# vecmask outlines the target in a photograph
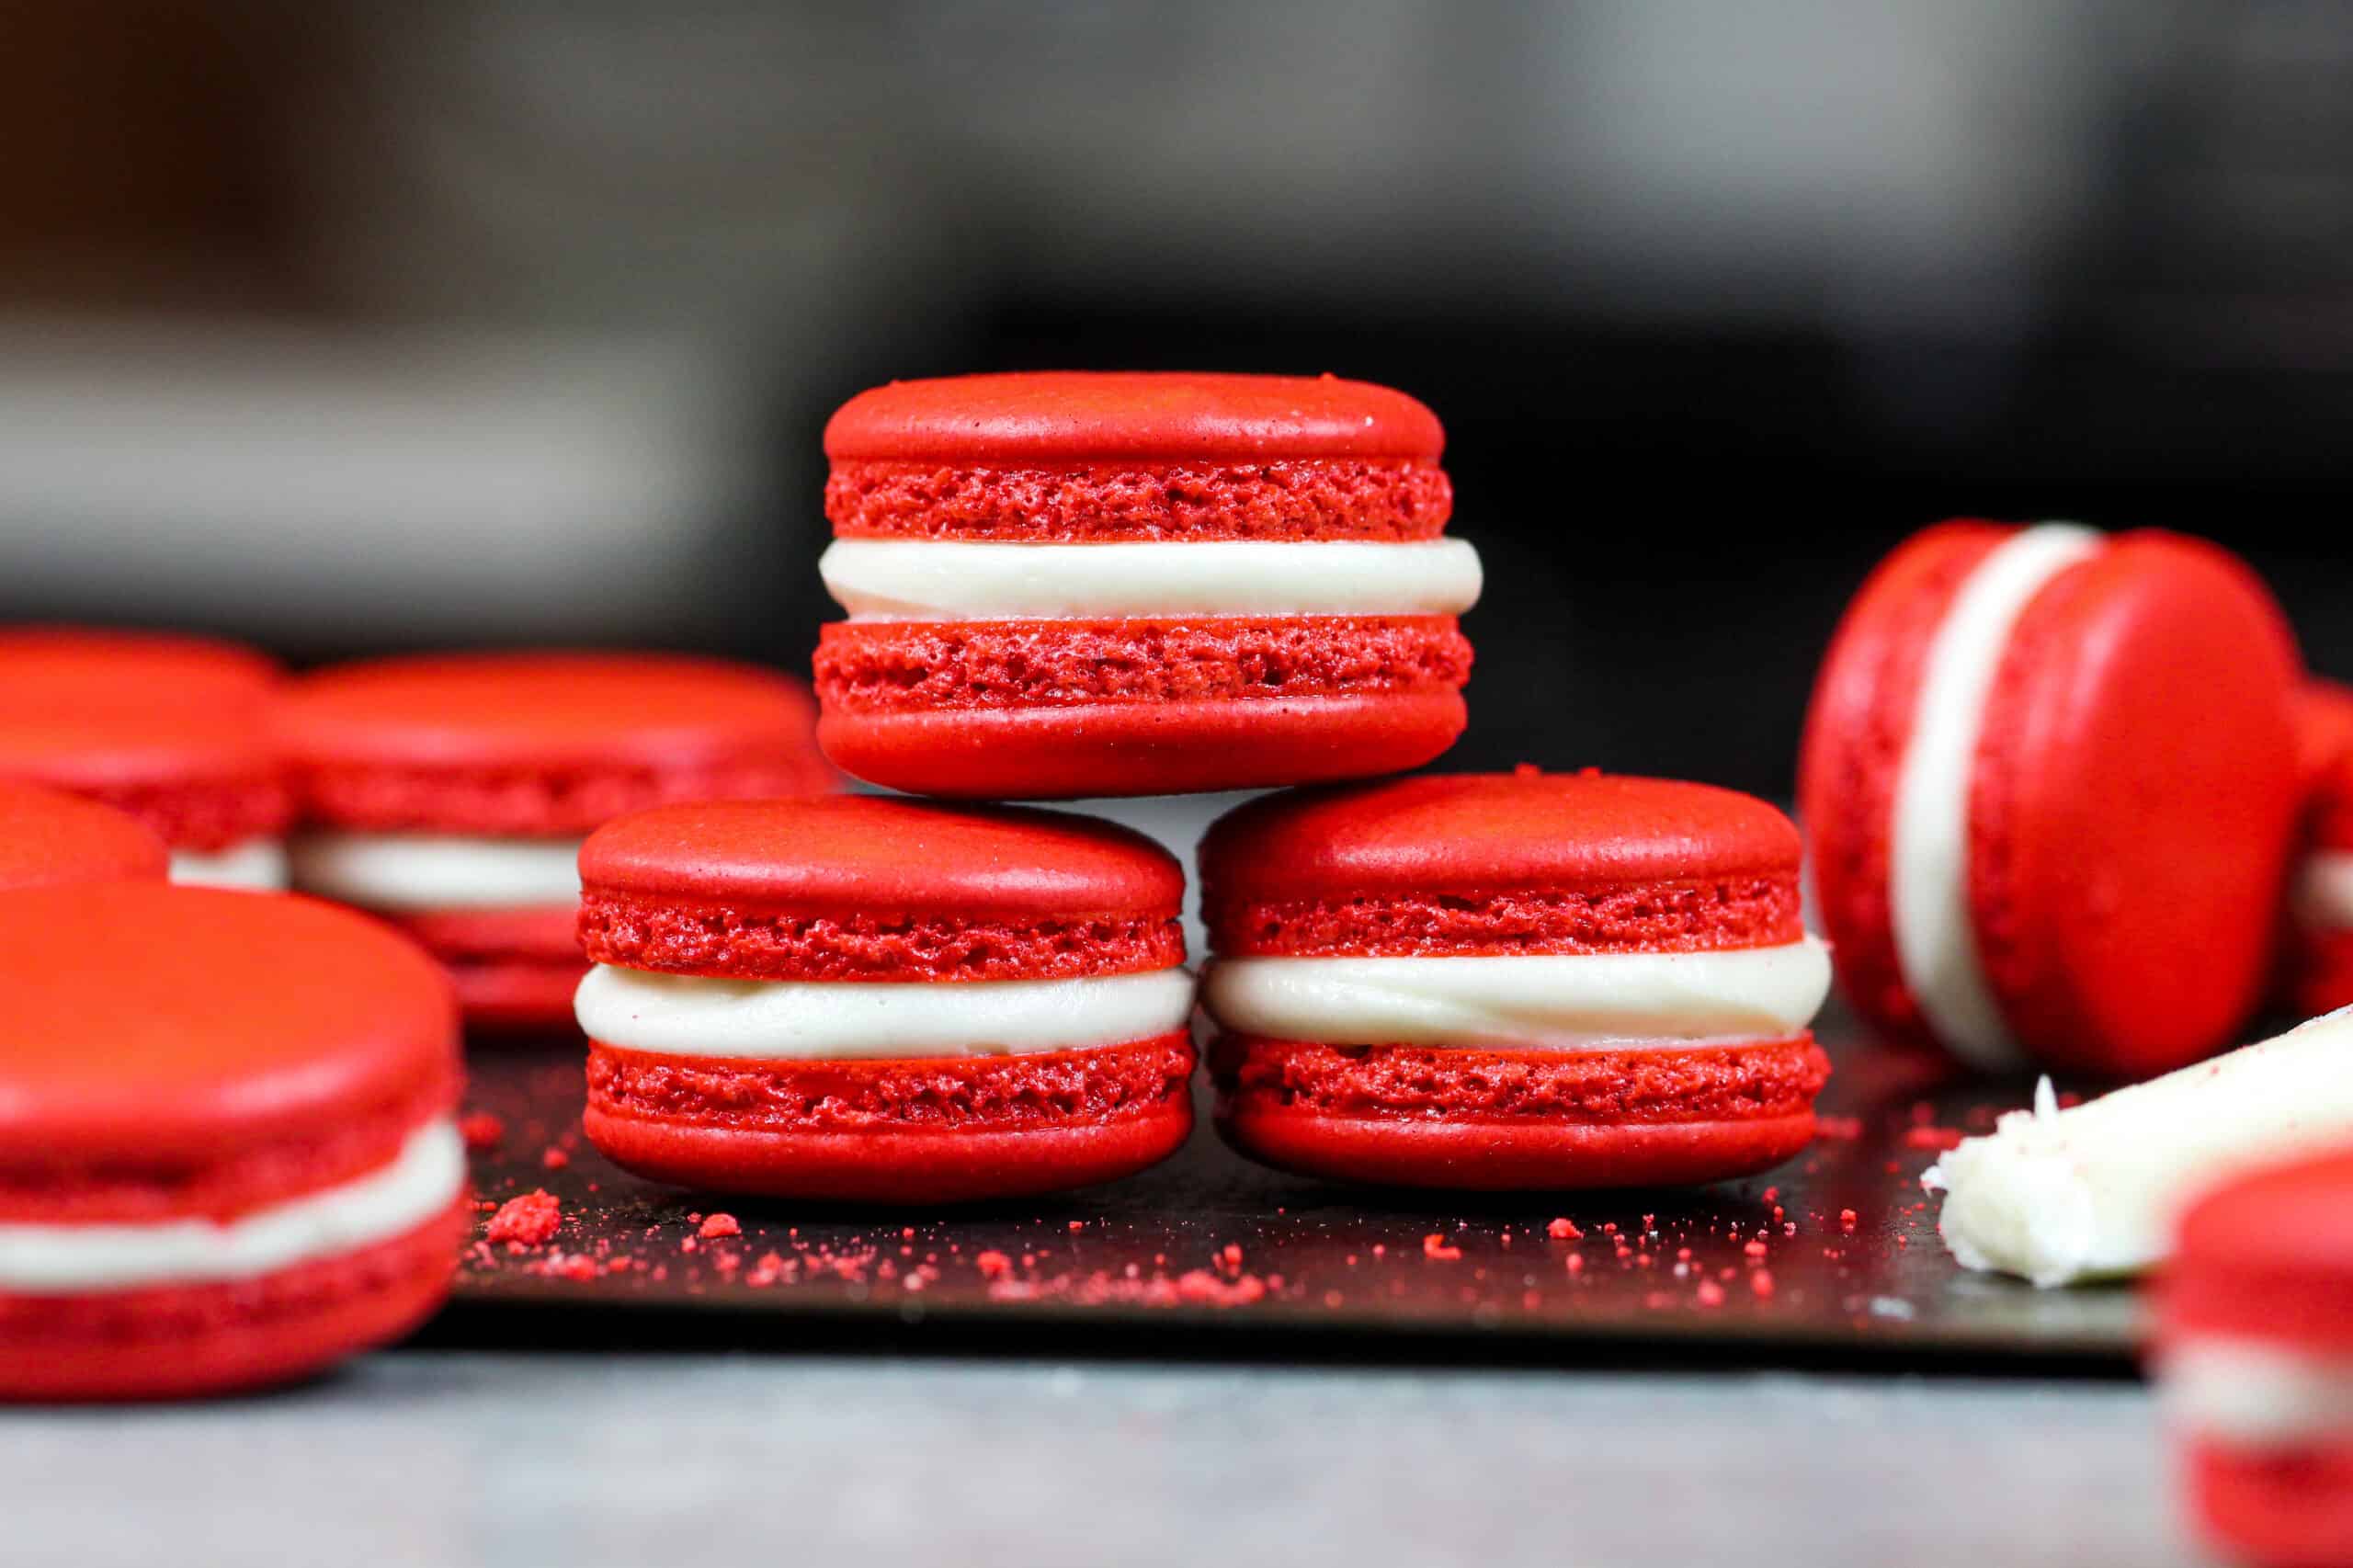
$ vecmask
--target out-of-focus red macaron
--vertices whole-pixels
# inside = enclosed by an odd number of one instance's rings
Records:
[[[267,701],[283,676],[276,662],[257,650],[228,641],[171,631],[103,628],[58,623],[20,623],[0,626],[0,709],[71,714],[97,708],[158,708],[172,710],[249,711]]]
[[[176,881],[261,889],[285,886],[284,835],[291,817],[291,803],[260,704],[250,699],[165,706],[141,699],[108,702],[93,683],[90,701],[32,706],[0,699],[0,777],[82,796],[132,816],[162,839],[172,853],[172,874]],[[142,678],[135,689],[153,690]]]
[[[1511,776],[1433,777],[1266,796],[1214,824],[1200,848],[1203,911],[1214,956],[1203,978],[1202,1006],[1220,1031],[1210,1051],[1220,1132],[1245,1154],[1307,1175],[1388,1184],[1494,1189],[1611,1187],[1711,1181],[1768,1168],[1807,1144],[1828,1065],[1808,1028],[1829,985],[1829,960],[1801,926],[1798,833],[1784,815],[1752,797],[1692,783],[1525,768]]]
[[[609,818],[667,801],[786,794],[827,788],[835,778],[813,747],[813,706],[801,684],[781,674],[717,660],[627,653],[543,652],[440,654],[349,664],[293,681],[278,709],[279,733],[307,824],[291,855],[295,886],[391,918],[449,965],[470,1024],[522,1028],[561,1026],[570,1019],[572,992],[585,971],[574,933],[579,842]]]
[[[1057,371],[891,383],[855,397],[828,424],[826,510],[836,538],[821,569],[850,620],[824,629],[815,665],[825,752],[854,776],[915,793],[968,798],[1056,798],[1187,792],[1370,776],[1421,765],[1461,733],[1471,651],[1456,622],[1479,592],[1478,558],[1467,544],[1441,537],[1452,507],[1438,419],[1404,392],[1336,378]]]
[[[591,836],[582,853],[581,941],[597,967],[578,991],[578,1022],[591,1041],[585,1134],[616,1163],[654,1179],[718,1191],[884,1202],[960,1201],[1071,1188],[1131,1174],[1174,1153],[1191,1129],[1190,974],[1182,968],[1182,872],[1169,855],[1138,834],[1088,818],[1012,808],[959,810],[881,798],[837,796],[666,807],[615,821]]]
[[[407,1332],[446,1296],[465,1225],[463,1148],[450,1116],[458,1087],[455,1011],[446,980],[422,952],[379,924],[306,898],[119,881],[0,892],[0,948],[9,973],[9,1018],[0,1053],[0,1397],[45,1400],[172,1396],[239,1388],[294,1378]]]
[[[2306,782],[2303,825],[2292,885],[2279,999],[2290,1011],[2309,1017],[2353,1004],[2353,690],[2335,682],[2315,680],[2306,684],[2296,704],[2301,771]]]
[[[0,780],[0,892],[69,883],[123,880],[159,881],[165,876],[170,859],[165,845],[153,832],[123,812],[86,800],[31,786]]]
[[[2226,1559],[2272,1568],[2333,1568],[2353,1561],[2353,1149],[2244,1174],[2193,1203],[2183,1217],[2172,1262],[2156,1286],[2157,1319],[2153,1369],[2171,1434],[2183,1458],[2190,1517],[2214,1551]]]
[[[2109,536],[2074,527],[1955,522],[1921,532],[1881,564],[1847,611],[1816,683],[1802,752],[1799,796],[1823,919],[1844,989],[1860,1013],[1890,1035],[1935,1040],[1958,1057],[1989,1069],[2040,1064],[2092,1074],[2138,1078],[2184,1064],[2224,1045],[2258,1001],[2270,963],[2299,797],[2297,746],[2290,710],[2301,670],[2290,631],[2270,596],[2239,561],[2200,541],[2153,531]]]

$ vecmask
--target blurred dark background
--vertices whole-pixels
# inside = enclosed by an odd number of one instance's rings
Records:
[[[1471,733],[1444,767],[1595,763],[1785,790],[1809,675],[1845,598],[1876,556],[1915,526],[1955,513],[2188,528],[2245,550],[2283,594],[2316,667],[2352,676],[2353,10],[2332,3],[1813,3],[993,5],[153,4],[9,7],[0,30],[0,615],[167,622],[250,636],[300,662],[410,646],[561,639],[707,648],[803,666],[821,619],[821,424],[846,395],[888,378],[1033,365],[1329,370],[1404,387],[1445,419],[1461,534],[1486,556]]]

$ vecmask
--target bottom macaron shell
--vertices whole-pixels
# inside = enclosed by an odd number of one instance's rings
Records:
[[[1829,1074],[1828,1060],[1810,1038],[1693,1050],[1581,1053],[1389,1047],[1348,1048],[1228,1036],[1211,1047],[1218,1131],[1238,1152],[1280,1168],[1331,1179],[1385,1185],[1497,1190],[1688,1185],[1755,1174],[1798,1153],[1814,1136],[1813,1101]]]
[[[577,941],[577,908],[568,905],[435,912],[387,917],[440,961],[450,975],[466,1025],[472,1028],[510,1031],[572,1028],[574,995],[589,967]]]
[[[866,781],[915,793],[955,799],[1060,799],[1203,792],[1358,778],[1414,768],[1444,753],[1465,729],[1468,712],[1459,690],[1449,689],[1355,697],[1168,701],[864,714],[829,712],[819,722],[819,744],[835,765]]]
[[[2293,934],[2286,945],[2279,989],[2280,998],[2295,1016],[2309,1019],[2353,1004],[2353,931],[2306,931]]]
[[[400,1339],[430,1317],[446,1300],[472,1211],[462,1199],[422,1227],[353,1254],[305,1263],[252,1279],[82,1295],[27,1296],[0,1293],[0,1401],[70,1402],[176,1398],[253,1389],[301,1379],[362,1351]]]
[[[2353,1435],[2333,1443],[2295,1449],[2244,1449],[2210,1442],[2193,1443],[2188,1454],[2187,1476],[2192,1513],[2200,1532],[2221,1559],[2268,1568],[2340,1568],[2353,1561]]]
[[[453,962],[446,964],[467,1028],[500,1031],[574,1030],[574,997],[589,969],[585,961],[558,962],[519,960],[509,962]]]
[[[618,1165],[647,1178],[699,1189],[748,1195],[883,1203],[949,1202],[1020,1197],[1087,1186],[1136,1173],[1173,1154],[1191,1132],[1193,1051],[1187,1035],[1178,1033],[1116,1046],[1022,1055],[791,1063],[657,1055],[591,1042],[584,1130],[590,1142]]]

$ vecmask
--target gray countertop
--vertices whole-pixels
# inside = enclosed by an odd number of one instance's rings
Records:
[[[1756,1374],[1280,1367],[827,1357],[531,1355],[409,1351],[373,1356],[330,1380],[272,1396],[181,1407],[0,1413],[0,1559],[11,1564],[424,1564],[1020,1563],[1025,1568],[1240,1561],[1312,1566],[1441,1561],[1574,1564],[2162,1565],[2194,1562],[2177,1534],[2150,1397],[2134,1384]]]

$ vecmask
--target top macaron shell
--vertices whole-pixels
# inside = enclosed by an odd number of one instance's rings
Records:
[[[2341,1151],[2261,1167],[2223,1182],[2188,1207],[2178,1225],[2175,1256],[2159,1285],[2164,1333],[2189,1332],[2275,1342],[2328,1356],[2353,1356],[2353,1146]]]
[[[719,977],[839,980],[1061,978],[1164,968],[1182,962],[1183,869],[1170,854],[1142,835],[1096,819],[1021,808],[950,809],[889,798],[839,795],[772,801],[693,803],[654,809],[617,820],[590,836],[581,853],[583,943],[595,961]]]
[[[2139,1077],[2177,1066],[2218,1047],[2255,1005],[2268,961],[2297,803],[2297,759],[2289,708],[2300,665],[2283,618],[2261,585],[2234,558],[2200,541],[2153,531],[2121,535],[2047,581],[2024,608],[2000,656],[1969,778],[1967,893],[1984,979],[2017,1041],[2049,1066]],[[1927,1027],[1897,962],[1889,905],[1890,826],[1930,639],[1972,571],[2019,530],[1992,524],[1953,524],[1928,530],[1895,552],[1865,585],[1834,642],[1816,688],[1803,751],[1800,790],[1824,921],[1848,995],[1865,1015],[1897,1033],[1924,1036]]]
[[[0,781],[0,891],[84,882],[125,880],[156,881],[166,876],[169,854],[162,841],[150,830],[125,813],[87,800],[36,787]]]
[[[1323,951],[1395,956],[1504,941],[1514,951],[1570,953],[1636,945],[1658,949],[1778,945],[1803,936],[1796,885],[1802,844],[1789,818],[1756,798],[1706,785],[1594,773],[1539,774],[1531,769],[1506,776],[1432,776],[1269,796],[1239,808],[1214,824],[1202,846],[1203,909],[1214,949],[1225,954]],[[1499,907],[1472,929],[1461,905],[1483,901]],[[1631,889],[1645,895],[1620,910],[1609,896]],[[1394,901],[1426,907],[1418,916],[1380,907]],[[1513,903],[1512,894],[1548,894],[1543,904]]]
[[[282,831],[291,812],[278,757],[257,708],[210,706],[193,701],[171,706],[73,704],[33,711],[11,711],[0,703],[0,776],[89,798],[122,810],[150,826],[174,848],[215,850]]]
[[[83,712],[94,708],[250,710],[267,700],[283,676],[276,663],[260,652],[233,642],[180,633],[43,623],[0,627],[0,711]]]
[[[0,894],[0,949],[10,964],[9,1045],[0,1064],[0,1150],[36,1151],[49,1163],[153,1166],[167,1161],[217,1159],[271,1142],[304,1139],[392,1103],[453,1100],[457,1083],[457,1017],[447,982],[423,953],[366,916],[297,896],[112,881]]]

